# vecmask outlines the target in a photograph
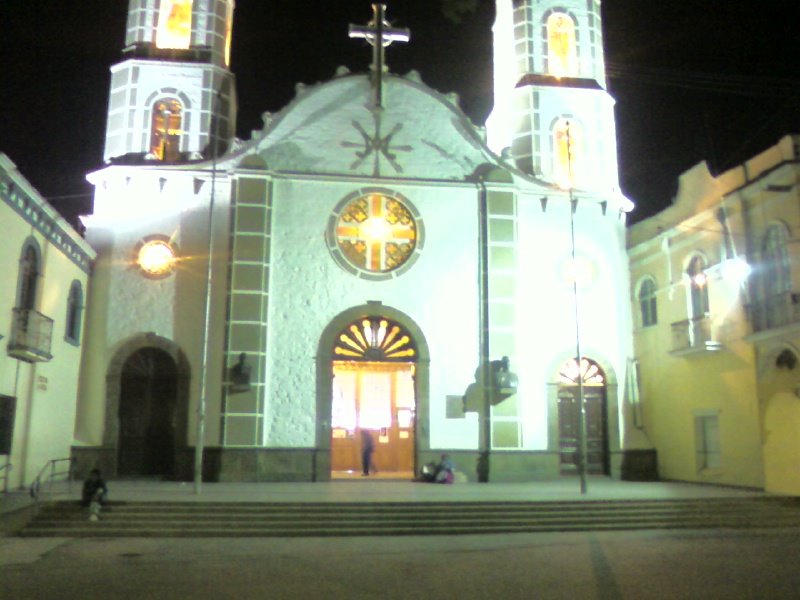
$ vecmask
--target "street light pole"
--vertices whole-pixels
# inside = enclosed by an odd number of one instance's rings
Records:
[[[580,327],[580,320],[577,263],[575,228],[575,214],[577,207],[577,201],[574,197],[573,190],[573,172],[570,124],[567,123],[566,135],[567,139],[567,154],[569,174],[570,228],[571,240],[572,277],[574,307],[575,339],[578,384],[579,420],[579,441],[578,466],[581,494],[585,495],[588,491],[587,480],[587,456],[588,452],[587,435],[587,420],[583,378]]]
[[[211,320],[212,280],[213,275],[214,239],[214,217],[216,186],[218,143],[218,124],[215,120],[214,134],[210,146],[212,153],[212,172],[207,235],[208,235],[208,258],[206,276],[206,290],[204,323],[202,337],[202,358],[200,374],[201,385],[197,411],[197,420],[194,467],[194,493],[199,495],[202,491],[202,481],[206,410],[208,387],[207,379],[209,356],[209,336]],[[220,95],[218,91],[216,100],[220,101]],[[214,112],[212,111],[212,119],[214,119]]]

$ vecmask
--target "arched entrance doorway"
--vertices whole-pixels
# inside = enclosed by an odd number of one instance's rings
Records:
[[[591,359],[582,358],[580,366],[575,358],[567,361],[559,370],[558,381],[558,415],[560,470],[561,474],[574,474],[578,472],[580,441],[580,406],[579,381],[582,380],[586,413],[587,447],[587,470],[589,474],[610,474],[608,430],[606,377],[599,365]]]
[[[153,476],[172,477],[174,473],[176,434],[178,383],[178,368],[172,356],[164,350],[146,346],[132,353],[123,364],[120,381],[118,456],[118,474],[124,476]]]
[[[347,478],[362,475],[363,454],[366,444],[372,445],[370,476],[401,478],[413,476],[414,469],[417,405],[415,386],[416,364],[419,353],[411,333],[397,321],[381,316],[369,316],[353,321],[340,331],[335,341],[331,366],[333,377],[331,391],[330,465],[332,478]]]

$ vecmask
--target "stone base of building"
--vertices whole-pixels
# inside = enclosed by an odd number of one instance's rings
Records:
[[[209,482],[309,482],[330,480],[330,451],[310,448],[229,448],[211,447],[204,450],[203,480]],[[540,451],[520,451],[502,452],[494,451],[489,454],[489,466],[488,481],[497,483],[548,481],[560,477],[560,458],[558,452]],[[658,481],[656,450],[625,450],[611,453],[611,477],[629,481]],[[108,479],[117,477],[117,453],[114,447],[73,447],[72,453],[75,460],[75,477],[80,480],[85,478],[92,468],[99,468]],[[419,453],[417,471],[426,463],[439,461],[443,453],[449,454],[459,472],[470,482],[481,481],[482,455],[477,451],[451,450],[426,450]],[[166,478],[181,481],[192,481],[194,477],[195,449],[190,447],[176,450],[174,473]]]
[[[611,474],[613,478],[628,481],[659,481],[657,459],[657,453],[655,449],[643,449],[639,450],[624,450],[611,453]]]

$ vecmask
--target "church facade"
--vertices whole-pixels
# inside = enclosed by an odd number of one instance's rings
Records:
[[[104,167],[88,176],[95,187],[94,213],[85,219],[87,240],[98,253],[91,291],[74,454],[82,471],[97,465],[109,474],[187,479],[201,466],[206,481],[322,481],[361,473],[361,431],[375,439],[374,465],[382,476],[410,477],[421,465],[446,451],[467,480],[528,482],[576,472],[583,437],[588,472],[628,478],[652,478],[655,473],[655,453],[636,420],[625,220],[633,204],[618,191],[613,100],[606,90],[599,1],[497,0],[495,106],[486,134],[463,114],[456,99],[428,88],[416,73],[397,76],[385,68],[384,48],[408,39],[408,32],[390,25],[379,5],[367,26],[351,27],[351,35],[371,44],[375,61],[368,75],[341,68],[329,82],[298,88],[296,98],[247,140],[234,140],[236,96],[229,60],[234,0],[130,0],[125,56],[112,70]],[[586,435],[580,436],[581,397],[586,411]]]

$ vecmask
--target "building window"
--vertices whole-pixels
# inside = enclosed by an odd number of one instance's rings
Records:
[[[189,49],[191,41],[192,11],[193,0],[161,0],[156,41],[157,47],[163,49]]]
[[[785,227],[781,225],[773,225],[768,228],[764,238],[762,268],[764,283],[765,293],[768,298],[782,294],[791,290],[791,276],[789,256],[787,248],[788,240],[788,235]]]
[[[698,255],[692,258],[687,269],[687,275],[689,279],[691,319],[699,319],[705,316],[709,313],[708,280],[707,274],[705,273],[706,263],[704,258]]]
[[[177,161],[180,156],[180,141],[182,132],[183,112],[183,107],[180,101],[176,99],[163,99],[154,103],[152,111],[151,134],[151,155],[158,160],[169,161]]]
[[[568,14],[561,12],[553,12],[546,19],[547,41],[547,49],[545,53],[547,57],[547,73],[556,77],[574,76],[578,74],[578,68],[576,34],[576,27],[575,22]]]
[[[35,308],[37,295],[38,281],[40,274],[40,266],[39,251],[38,247],[34,241],[30,240],[24,246],[21,254],[19,272],[19,279],[17,307],[21,309],[32,310]]]
[[[71,286],[67,304],[65,336],[66,341],[76,345],[80,343],[80,338],[82,321],[83,303],[83,294],[81,285],[79,281],[75,280]]]
[[[655,281],[651,278],[647,278],[641,284],[638,296],[641,316],[642,326],[647,327],[657,324],[657,310],[656,287]]]
[[[695,415],[695,434],[697,466],[698,471],[709,469],[718,469],[721,465],[720,434],[719,429],[719,418],[717,413],[712,414],[701,414]]]

